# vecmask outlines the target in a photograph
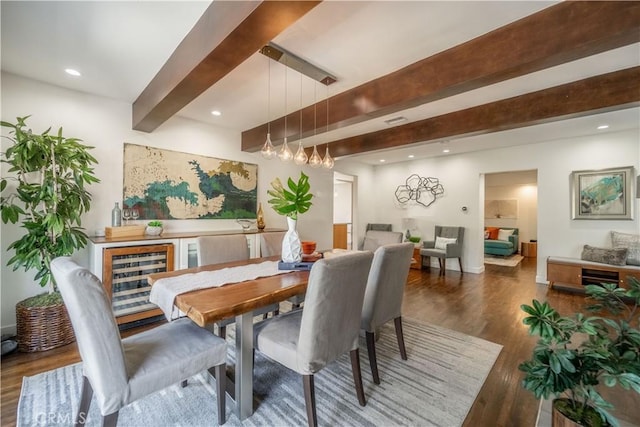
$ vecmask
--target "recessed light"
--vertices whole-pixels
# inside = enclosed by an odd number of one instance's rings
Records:
[[[408,158],[414,158],[415,156],[411,154],[412,155],[408,155]]]
[[[444,153],[449,153],[450,151],[450,149],[446,148],[441,151]]]
[[[379,162],[381,163],[383,163],[387,160],[383,159],[380,159]]]
[[[72,76],[77,77],[81,76],[81,73],[75,69],[67,68],[66,67],[65,72],[68,74]]]
[[[211,113],[212,115],[217,116],[221,116],[222,113],[221,112],[217,110],[213,110]]]
[[[601,125],[597,127],[598,130],[602,130],[610,128],[609,127],[609,125],[603,124],[605,125]]]

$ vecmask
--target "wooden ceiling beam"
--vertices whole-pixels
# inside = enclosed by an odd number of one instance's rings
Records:
[[[338,157],[363,153],[377,150],[397,148],[403,145],[490,133],[611,111],[640,106],[640,66],[626,69],[518,96],[458,111],[375,132],[334,141],[329,144],[332,157]],[[319,151],[323,152],[325,144],[318,146]]]
[[[574,2],[566,1],[550,7],[481,36],[330,98],[328,127],[326,121],[326,105],[324,101],[317,103],[317,134],[403,110],[509,79],[634,43],[640,41],[640,2],[610,1],[595,2],[587,1]],[[267,127],[266,123],[242,133],[242,151],[258,151],[264,143]],[[305,125],[302,131],[303,138],[313,134],[314,105],[302,110]],[[300,110],[288,114],[288,139],[293,140],[299,138],[300,131],[296,125]],[[284,136],[284,117],[271,121],[271,136],[273,141],[281,141]]]
[[[255,6],[247,2],[243,5],[247,10],[247,17],[218,44],[214,35],[221,30],[220,17],[228,16],[228,7],[235,7],[232,2],[213,1],[193,28],[134,103],[132,115],[133,129],[147,132],[151,132],[230,72],[305,14],[322,1],[264,1]]]

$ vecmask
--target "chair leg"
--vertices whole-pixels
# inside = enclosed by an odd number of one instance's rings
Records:
[[[117,425],[117,421],[119,413],[118,411],[115,412],[105,416],[103,416],[103,421],[102,426],[105,427],[116,427]]]
[[[373,380],[375,384],[380,384],[379,373],[378,374],[377,363],[375,345],[375,335],[373,332],[365,331],[366,340],[367,348],[370,364]]]
[[[217,400],[218,420],[218,424],[221,425],[225,424],[226,420],[226,364],[222,362],[222,364],[215,366],[214,369],[216,376],[216,388]]]
[[[85,424],[89,409],[93,393],[92,387],[87,377],[83,376],[83,382],[81,388],[81,395],[80,404],[77,415],[75,423],[76,426],[83,425]]]
[[[446,259],[438,258],[439,265],[440,269],[439,275],[445,276],[446,260]]]
[[[188,382],[188,380],[186,379],[181,382],[181,387],[184,388],[187,386]]]
[[[317,417],[315,403],[315,394],[314,381],[314,377],[311,373],[311,375],[303,375],[303,384],[308,423],[309,427],[317,427]]]
[[[351,350],[350,354],[352,369],[358,400],[361,406],[365,406],[366,403],[362,381],[360,363],[359,354],[359,350],[356,348],[355,350]]]
[[[218,329],[218,336],[222,338],[222,339],[226,339],[226,326],[219,326]]]
[[[460,271],[461,275],[463,272],[462,264],[461,262],[461,258],[459,257],[458,259]]]
[[[403,334],[402,323],[401,317],[400,316],[394,319],[394,321],[395,329],[399,348],[402,360],[407,360],[407,356],[406,351]]]

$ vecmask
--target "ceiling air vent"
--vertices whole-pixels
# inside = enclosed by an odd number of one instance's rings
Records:
[[[390,126],[396,125],[407,121],[408,120],[406,117],[402,116],[400,116],[386,120],[385,121],[386,124]]]

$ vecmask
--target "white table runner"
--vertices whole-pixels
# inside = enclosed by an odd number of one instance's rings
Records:
[[[185,315],[174,304],[177,295],[195,290],[222,286],[228,284],[236,283],[290,272],[292,270],[278,270],[278,261],[266,261],[258,264],[251,264],[235,267],[230,267],[212,271],[205,271],[197,273],[191,273],[157,280],[152,286],[149,297],[149,301],[159,306],[169,322]]]

